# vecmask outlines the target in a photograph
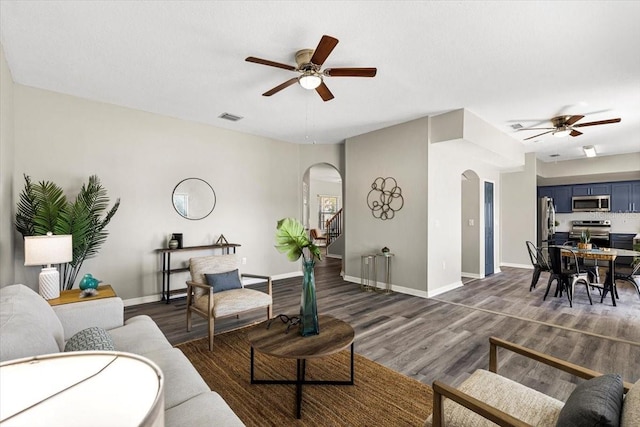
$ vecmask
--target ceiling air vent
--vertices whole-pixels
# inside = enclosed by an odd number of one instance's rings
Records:
[[[228,113],[225,112],[218,116],[219,118],[235,122],[241,120],[243,117],[235,115]]]
[[[523,126],[521,124],[517,123],[512,125],[511,124],[512,129],[517,130],[523,128]]]
[[[558,157],[561,155],[559,154],[552,154],[548,156],[554,158],[556,157]]]

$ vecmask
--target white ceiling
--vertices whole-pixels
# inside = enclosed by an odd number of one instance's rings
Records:
[[[356,135],[421,117],[464,107],[509,135],[545,161],[584,157],[580,146],[593,144],[601,155],[640,152],[640,2],[578,1],[401,1],[260,1],[159,2],[125,1],[0,1],[1,41],[15,82],[26,85],[296,143],[335,143]],[[376,78],[325,78],[336,99],[324,103],[316,93],[294,85],[269,98],[260,94],[296,75],[292,72],[243,61],[248,55],[294,65],[294,53],[301,48],[315,48],[324,33],[340,40],[324,67],[377,66]],[[621,117],[622,123],[583,128],[584,136],[559,139],[547,134],[538,140],[521,141],[536,131],[514,133],[511,124],[550,126],[540,122],[559,114],[589,114],[582,122]],[[225,112],[245,117],[239,122],[228,122],[217,117]]]

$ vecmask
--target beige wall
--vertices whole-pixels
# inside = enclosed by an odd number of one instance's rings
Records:
[[[14,148],[14,116],[13,99],[14,85],[11,74],[7,64],[2,46],[0,44],[0,202],[0,287],[14,283],[14,266],[13,262],[14,246],[13,217],[14,213],[13,206],[9,201],[13,199]]]
[[[537,221],[537,213],[536,162],[535,153],[528,153],[525,157],[525,166],[521,172],[502,173],[501,177],[502,197],[504,202],[501,207],[502,211],[501,215],[502,223],[501,265],[516,267],[532,268],[531,263],[525,245],[526,240],[536,243]]]
[[[359,283],[361,255],[379,252],[382,247],[388,246],[395,255],[393,259],[392,284],[411,293],[425,294],[427,275],[426,255],[427,243],[427,149],[428,118],[423,118],[348,139],[345,144],[346,178],[345,211],[345,277]],[[384,221],[373,217],[367,205],[367,195],[371,189],[371,185],[377,177],[392,177],[396,179],[404,198],[404,207],[395,213],[395,218]]]
[[[229,241],[243,244],[238,253],[248,260],[242,271],[278,275],[287,275],[299,270],[299,265],[290,262],[273,247],[276,221],[285,216],[297,217],[300,211],[301,177],[300,146],[129,109],[22,86],[15,85],[15,176],[29,175],[35,180],[51,180],[63,187],[68,195],[74,197],[82,183],[92,174],[98,175],[112,200],[121,197],[121,207],[108,227],[109,237],[97,257],[86,262],[81,273],[91,272],[94,276],[112,285],[123,298],[155,297],[160,291],[160,260],[154,249],[164,247],[169,233],[183,232],[185,246],[210,244],[222,233]],[[188,177],[197,177],[208,181],[216,191],[217,204],[212,214],[199,222],[182,219],[172,208],[171,193],[177,182]],[[32,286],[37,283],[38,268],[22,267],[23,245],[17,243],[15,253],[16,279]],[[187,273],[172,275],[172,284],[183,286]],[[337,161],[336,148],[330,148],[322,160]],[[15,196],[3,198],[2,206],[16,204]],[[16,195],[22,190],[23,182],[20,178],[13,186]],[[183,263],[188,256],[199,256],[205,253],[190,253],[173,264]]]

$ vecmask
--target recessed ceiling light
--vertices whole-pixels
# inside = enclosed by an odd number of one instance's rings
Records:
[[[242,119],[244,117],[240,116],[239,116],[224,112],[219,117],[218,115],[219,118],[231,121],[238,121]]]

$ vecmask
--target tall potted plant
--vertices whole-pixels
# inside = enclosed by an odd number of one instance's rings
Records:
[[[317,309],[314,269],[316,259],[320,261],[321,257],[320,248],[313,243],[308,237],[302,224],[294,218],[284,218],[277,222],[276,241],[276,248],[280,253],[285,253],[290,261],[294,262],[302,257],[303,271],[303,278],[300,311],[300,331],[302,336],[309,336],[319,334],[319,329]]]
[[[52,182],[44,181],[33,184],[29,175],[24,175],[25,181],[25,187],[21,193],[16,213],[15,227],[23,236],[44,235],[50,231],[56,234],[69,234],[73,236],[73,260],[62,267],[62,281],[64,289],[72,289],[84,261],[96,256],[101,246],[106,240],[108,233],[105,228],[115,214],[120,204],[120,199],[108,210],[109,199],[97,176],[91,176],[87,184],[83,184],[74,202],[68,202],[61,188]]]

